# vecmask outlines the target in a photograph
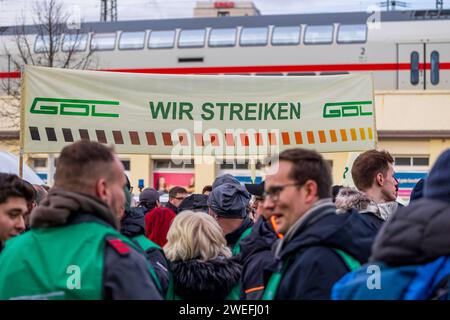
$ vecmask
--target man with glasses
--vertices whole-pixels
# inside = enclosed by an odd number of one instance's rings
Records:
[[[169,191],[169,200],[165,207],[170,209],[176,214],[178,214],[178,209],[181,203],[188,195],[186,189],[182,187],[177,186],[172,188]]]
[[[331,191],[332,181],[330,168],[321,155],[314,151],[301,149],[284,150],[277,158],[272,159],[265,181],[265,192],[264,211],[270,211],[275,218],[278,230],[284,236],[275,247],[275,263],[267,269],[273,273],[265,287],[263,299],[330,299],[330,294],[333,284],[345,274],[354,268],[367,261],[370,254],[371,245],[376,234],[376,230],[369,228],[355,211],[337,215],[331,199]]]

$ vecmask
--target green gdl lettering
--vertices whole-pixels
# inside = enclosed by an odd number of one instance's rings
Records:
[[[67,115],[82,116],[105,117],[119,118],[119,114],[115,113],[105,113],[96,111],[96,107],[100,106],[104,107],[109,106],[119,106],[120,102],[116,101],[86,100],[68,99],[50,98],[37,97],[34,100],[30,109],[30,113],[52,115]]]
[[[371,109],[372,101],[357,101],[353,102],[346,102],[326,103],[323,108],[323,118],[351,117],[366,116],[373,115],[373,112],[367,109]]]

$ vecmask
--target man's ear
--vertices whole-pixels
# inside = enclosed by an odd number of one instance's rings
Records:
[[[303,186],[306,192],[306,195],[305,202],[311,202],[315,201],[318,196],[318,186],[315,180],[308,180]]]
[[[380,172],[379,174],[378,172],[375,178],[376,184],[379,186],[383,186],[384,182],[384,177],[382,173]]]
[[[105,179],[101,178],[96,182],[95,187],[95,192],[96,196],[100,198],[103,202],[104,201],[107,199],[107,183]]]
[[[159,200],[156,200],[156,207],[161,207],[161,204]]]

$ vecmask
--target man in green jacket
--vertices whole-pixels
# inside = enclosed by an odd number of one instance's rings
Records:
[[[9,241],[0,257],[0,299],[162,299],[151,276],[152,270],[138,246],[117,231],[120,212],[124,206],[124,197],[123,188],[125,184],[124,170],[120,161],[111,149],[99,143],[82,140],[65,147],[60,155],[55,175],[55,184],[44,201],[31,214],[31,230]]]

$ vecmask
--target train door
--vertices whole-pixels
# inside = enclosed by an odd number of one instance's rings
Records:
[[[397,74],[397,88],[401,90],[404,89],[416,89],[420,90],[426,88],[426,83],[425,79],[426,75],[425,65],[426,53],[426,48],[424,43],[415,43],[413,44],[398,44],[398,50],[397,61],[398,65]]]
[[[427,70],[425,78],[426,82],[426,89],[448,89],[450,81],[450,43],[427,43],[426,46],[426,56]]]

